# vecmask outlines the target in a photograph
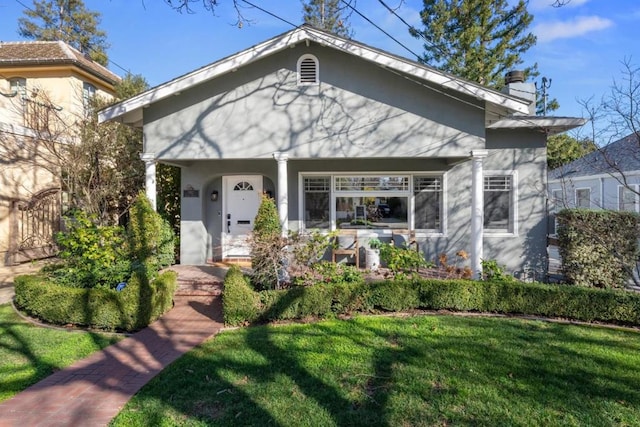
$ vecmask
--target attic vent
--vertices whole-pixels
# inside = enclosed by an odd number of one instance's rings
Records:
[[[318,60],[315,56],[308,54],[304,54],[298,61],[297,67],[298,75],[298,85],[317,85],[319,82],[319,71]]]

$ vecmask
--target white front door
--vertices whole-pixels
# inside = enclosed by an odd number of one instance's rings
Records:
[[[248,175],[246,176],[223,176],[224,209],[222,239],[223,258],[248,258],[250,254],[250,248],[248,242],[249,233],[253,230],[254,222],[261,200],[261,195],[263,191],[263,176]]]

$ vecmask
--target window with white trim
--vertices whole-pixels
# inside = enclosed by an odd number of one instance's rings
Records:
[[[576,207],[581,208],[587,208],[587,209],[591,207],[591,199],[590,201],[591,189],[589,188],[575,189],[575,203]]]
[[[484,177],[484,230],[491,232],[502,232],[513,233],[515,229],[515,213],[514,177],[511,175],[490,175]]]
[[[330,218],[330,202],[331,178],[328,176],[310,176],[303,178],[303,186],[304,192],[303,201],[304,223],[305,228],[312,228],[329,229],[331,225]]]
[[[17,77],[9,79],[10,93],[16,93],[18,97],[22,99],[26,98],[27,84],[26,78]]]
[[[625,186],[623,185],[618,186],[618,211],[640,212],[640,186],[637,184],[630,184]]]
[[[558,226],[558,222],[556,214],[566,207],[566,202],[564,199],[564,191],[561,189],[556,189],[551,192],[550,208],[549,209],[553,222],[549,225],[553,228],[550,230],[550,234],[557,235]]]
[[[333,223],[337,229],[354,228],[381,229],[417,229],[429,232],[442,232],[443,212],[443,175],[384,175],[363,174],[359,175],[302,175],[302,211],[304,228],[313,228],[330,229]],[[413,221],[416,227],[410,227]]]
[[[415,207],[415,217],[414,221],[416,229],[422,229],[440,232],[442,231],[441,223],[442,219],[443,199],[443,185],[441,176],[414,176],[414,183]]]
[[[313,55],[309,54],[305,54],[300,57],[297,64],[298,85],[315,85],[319,84],[319,62],[317,58]]]
[[[91,115],[93,108],[92,101],[96,94],[96,87],[89,83],[83,81],[83,104],[84,110],[86,115]]]

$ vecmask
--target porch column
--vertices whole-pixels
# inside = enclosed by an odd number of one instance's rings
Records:
[[[141,160],[145,163],[145,187],[146,195],[151,203],[152,208],[156,211],[156,162],[154,153],[142,153],[140,156]]]
[[[288,235],[288,175],[287,167],[288,155],[280,152],[274,152],[273,156],[278,165],[277,202],[278,210],[282,231],[282,236],[285,237]]]
[[[472,160],[472,184],[471,229],[471,267],[474,279],[480,279],[482,272],[481,262],[483,257],[483,227],[484,201],[483,178],[483,160],[488,154],[488,150],[475,150],[471,152]]]

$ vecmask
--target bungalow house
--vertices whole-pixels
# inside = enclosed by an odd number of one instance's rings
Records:
[[[640,134],[633,133],[582,157],[549,172],[548,192],[550,200],[550,234],[555,234],[555,220],[553,213],[563,208],[571,208],[604,209],[625,211],[640,212]]]
[[[99,121],[113,120],[143,128],[147,195],[155,203],[155,165],[159,162],[181,167],[181,264],[202,264],[212,260],[229,260],[249,257],[246,237],[251,231],[262,192],[275,196],[284,232],[294,231],[355,229],[361,241],[374,237],[387,241],[398,235],[414,235],[427,260],[464,250],[471,254],[471,266],[478,274],[482,259],[495,259],[514,273],[525,266],[546,267],[546,136],[583,124],[581,119],[536,117],[534,85],[523,82],[522,73],[512,73],[504,94],[372,47],[304,25],[286,33],[170,81],[101,111]]]
[[[121,79],[104,67],[88,59],[80,52],[61,41],[49,42],[0,42],[0,157],[2,161],[0,172],[0,265],[11,264],[54,254],[53,235],[59,228],[62,200],[60,165],[64,160],[63,144],[72,142],[74,126],[80,118],[85,118],[89,98],[95,95],[110,97],[115,95],[114,84]]]

